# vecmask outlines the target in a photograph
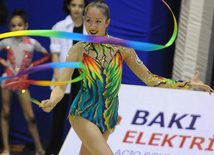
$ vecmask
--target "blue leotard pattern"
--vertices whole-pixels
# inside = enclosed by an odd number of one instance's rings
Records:
[[[122,57],[119,51],[117,52],[109,63],[107,67],[105,68],[97,61],[88,55],[84,53],[82,62],[84,63],[88,74],[82,81],[82,86],[80,90],[71,107],[69,115],[73,119],[77,116],[81,116],[87,119],[92,122],[98,126],[102,133],[107,130],[114,130],[115,126],[119,123],[118,118],[118,103],[119,105],[118,96],[118,92],[121,84],[122,72]]]

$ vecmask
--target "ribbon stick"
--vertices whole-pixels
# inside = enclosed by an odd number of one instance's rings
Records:
[[[21,95],[28,100],[29,100],[34,103],[40,106],[40,107],[44,107],[44,105],[42,104],[37,100],[31,97],[27,97],[25,94],[24,96],[25,90],[21,91],[23,92],[18,91],[14,91],[16,94]]]
[[[173,12],[166,2],[163,0],[162,0],[164,3],[169,9],[170,10],[173,17],[174,23],[174,30],[172,35],[170,39],[165,45],[161,45],[157,44],[149,43],[135,41],[125,40],[113,38],[109,38],[100,36],[96,36],[86,35],[78,33],[73,33],[61,31],[51,30],[26,30],[9,32],[0,34],[0,39],[8,37],[17,36],[34,36],[51,37],[62,38],[66,39],[70,39],[79,41],[83,41],[95,43],[100,43],[113,44],[127,47],[132,48],[136,50],[147,51],[151,51],[163,49],[169,47],[175,40],[177,33],[177,24],[175,16]]]

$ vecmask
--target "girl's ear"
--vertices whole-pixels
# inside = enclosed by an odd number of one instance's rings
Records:
[[[110,17],[106,22],[106,27],[108,27],[110,23],[110,19],[111,21]]]
[[[70,5],[67,5],[68,10],[70,10]]]
[[[27,23],[25,23],[25,30],[27,30],[29,26],[29,24]]]

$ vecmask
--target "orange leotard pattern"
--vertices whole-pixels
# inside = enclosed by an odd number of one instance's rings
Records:
[[[73,103],[69,114],[73,119],[79,115],[87,119],[95,124],[100,128],[101,132],[108,130],[113,130],[118,122],[118,103],[119,105],[118,96],[118,92],[120,87],[122,74],[122,57],[119,51],[117,51],[113,58],[109,63],[107,67],[105,68],[97,61],[88,55],[84,53],[82,62],[85,64],[87,72],[88,72],[87,76],[83,79],[82,83],[82,87]],[[98,45],[103,47],[104,49],[105,47],[101,45]]]

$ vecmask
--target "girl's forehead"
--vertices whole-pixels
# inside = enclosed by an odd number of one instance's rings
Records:
[[[88,11],[100,10],[99,11],[102,9],[95,7],[97,6],[90,6],[88,9]]]
[[[23,21],[23,19],[18,15],[13,17],[12,17],[10,21]]]
[[[84,4],[84,0],[71,0],[70,3],[83,4]]]
[[[86,17],[88,15],[93,15],[91,14],[99,16],[104,16],[104,10],[100,8],[94,7],[89,7],[86,13]]]

